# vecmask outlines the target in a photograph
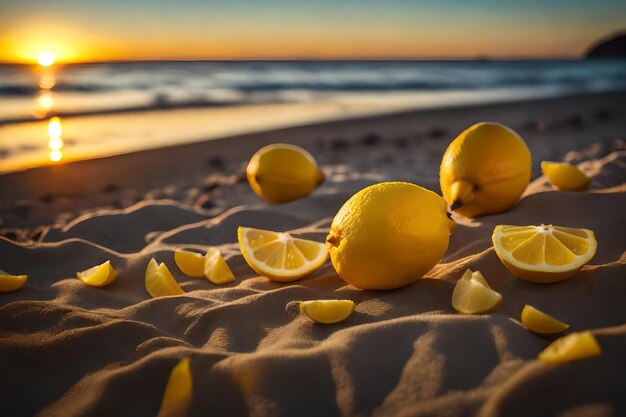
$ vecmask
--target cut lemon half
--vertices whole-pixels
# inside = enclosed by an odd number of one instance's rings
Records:
[[[505,266],[515,275],[525,280],[538,283],[550,283],[564,280],[570,277],[590,261],[595,254],[597,247],[594,231],[589,230],[555,226],[542,224],[541,226],[520,226],[500,225],[496,226],[493,232],[492,239],[496,253]]]
[[[318,269],[325,261],[328,255],[327,244],[293,237],[288,233],[283,233],[243,227],[238,227],[238,238],[241,251],[247,263],[258,273],[274,281],[289,282],[302,278]]]
[[[356,304],[351,300],[313,300],[309,301],[300,301],[300,309],[303,314],[310,319],[316,322],[324,324],[332,324],[340,322],[348,318],[353,312],[356,306]]]
[[[544,313],[529,305],[525,305],[521,314],[521,322],[524,327],[533,332],[546,335],[561,333],[570,328],[570,326],[560,321],[549,315]]]
[[[585,359],[597,356],[603,353],[596,339],[590,331],[583,331],[569,334],[558,339],[552,343],[538,355],[538,359],[547,363],[559,363]]]
[[[109,260],[101,264],[90,268],[81,272],[77,272],[76,277],[89,286],[98,287],[108,286],[116,280],[117,274]]]
[[[25,283],[27,279],[27,275],[12,275],[7,272],[0,270],[0,292],[10,292],[15,291],[21,288]]]
[[[183,250],[176,250],[174,256],[175,262],[179,269],[186,275],[193,277],[199,278],[204,276],[204,271],[205,257],[201,254],[189,251]]]
[[[161,406],[157,417],[181,417],[186,416],[191,401],[193,386],[192,377],[190,367],[189,359],[183,359],[173,368],[170,375],[165,389]]]
[[[573,191],[585,189],[590,184],[591,179],[575,166],[565,162],[556,162],[542,161],[541,166],[542,172],[553,185],[560,189]]]
[[[465,314],[483,314],[494,310],[499,306],[502,301],[502,295],[490,288],[487,282],[479,271],[473,272],[468,269],[457,283],[453,291],[451,303],[454,309],[459,312]]]
[[[213,248],[209,248],[204,258],[203,273],[208,280],[214,284],[219,285],[223,285],[231,282],[235,279],[234,275],[218,249]]]
[[[153,257],[148,264],[145,275],[145,288],[149,295],[154,298],[164,296],[180,295],[184,293],[164,263],[158,264],[156,260]]]

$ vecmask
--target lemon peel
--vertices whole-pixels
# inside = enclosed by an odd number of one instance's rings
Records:
[[[566,162],[556,162],[545,161],[541,162],[541,171],[551,183],[559,189],[564,190],[573,191],[584,190],[591,183],[591,179],[586,175],[577,167]]]

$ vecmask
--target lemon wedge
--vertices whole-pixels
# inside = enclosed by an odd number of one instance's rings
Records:
[[[541,226],[520,226],[500,225],[496,226],[493,232],[492,239],[496,253],[505,266],[515,275],[525,280],[540,283],[550,283],[564,280],[570,277],[590,261],[595,254],[597,246],[594,232],[590,230],[555,226],[542,224]]]
[[[157,417],[182,417],[186,416],[191,401],[193,385],[189,359],[183,359],[173,368],[170,375],[164,392],[162,404]]]
[[[570,326],[560,321],[549,315],[544,313],[529,305],[525,305],[521,314],[521,321],[524,327],[533,332],[546,335],[560,333],[570,328]]]
[[[180,295],[185,293],[180,287],[165,264],[164,263],[158,264],[156,260],[153,257],[148,264],[145,275],[145,288],[149,295],[154,298],[163,296]]]
[[[203,255],[194,252],[183,250],[176,250],[174,256],[175,262],[179,269],[186,275],[193,277],[199,278],[204,276],[204,269],[205,259]]]
[[[116,280],[117,274],[109,261],[107,261],[102,264],[95,266],[81,272],[77,272],[76,277],[86,284],[93,287],[101,287],[106,286],[112,283]]]
[[[560,189],[573,191],[586,189],[592,180],[584,174],[580,169],[575,166],[565,162],[556,162],[542,161],[541,166],[542,172],[553,185]]]
[[[214,284],[219,285],[223,285],[231,282],[235,279],[234,275],[218,249],[213,248],[209,248],[204,258],[203,273],[208,280]]]
[[[597,356],[603,353],[596,339],[590,331],[577,332],[561,337],[552,343],[538,355],[538,359],[547,363],[559,363],[585,359]]]
[[[27,275],[12,275],[7,272],[0,270],[0,292],[10,292],[15,291],[21,288],[25,283],[27,279]]]
[[[353,312],[356,306],[356,304],[351,300],[313,300],[309,301],[300,301],[300,309],[303,314],[310,319],[316,322],[324,324],[332,324],[340,322],[349,317]]]
[[[328,255],[327,244],[293,237],[289,234],[251,228],[238,227],[238,238],[241,251],[247,263],[258,273],[274,281],[287,282],[299,279],[317,270],[325,261]]]
[[[461,313],[468,314],[483,314],[492,311],[498,307],[502,300],[502,295],[490,288],[487,282],[479,271],[473,272],[468,269],[457,283],[453,291],[452,298],[452,305],[454,309]]]

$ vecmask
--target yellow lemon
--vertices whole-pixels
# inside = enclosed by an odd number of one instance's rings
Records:
[[[189,359],[183,359],[172,369],[165,389],[161,406],[157,417],[183,417],[187,415],[188,410],[191,400],[193,388],[193,384],[190,366]]]
[[[569,334],[558,339],[552,343],[538,355],[538,359],[547,363],[562,363],[577,360],[581,360],[601,355],[602,350],[596,339],[590,331],[583,331]]]
[[[319,268],[327,260],[328,252],[325,244],[309,240],[294,238],[287,232],[282,233],[252,228],[238,227],[238,236],[241,252],[249,266],[258,273],[274,281],[289,282],[305,277]]]
[[[204,277],[204,271],[205,257],[202,255],[194,252],[183,250],[176,250],[174,258],[175,258],[175,262],[181,271],[186,275],[193,277]]]
[[[521,322],[527,329],[536,333],[545,335],[561,333],[570,328],[570,326],[560,321],[549,315],[544,313],[529,305],[525,305],[521,314]]]
[[[156,260],[152,257],[147,266],[145,276],[145,288],[149,295],[154,298],[163,296],[180,295],[185,293],[180,287],[165,264],[164,263],[158,264]]]
[[[482,314],[490,312],[496,309],[502,303],[502,295],[492,289],[479,271],[472,272],[468,269],[457,283],[453,291],[451,303],[454,309],[463,314]]]
[[[300,304],[300,309],[303,314],[310,319],[316,322],[324,324],[332,324],[340,322],[349,317],[353,312],[356,306],[354,302],[350,300],[312,300],[310,301],[302,301]]]
[[[501,124],[483,122],[474,125],[462,132],[448,147],[444,154],[440,168],[440,185],[444,198],[453,210],[462,215],[470,217],[505,211],[515,204],[525,189],[531,178],[531,155],[526,143],[518,134]]]
[[[107,261],[102,264],[98,265],[76,274],[77,278],[87,285],[95,287],[102,287],[111,284],[116,280],[117,274],[109,261]]]
[[[542,161],[541,166],[542,172],[553,185],[560,189],[574,191],[586,189],[592,180],[584,174],[580,169],[568,163],[562,162],[554,162]]]
[[[1,270],[0,271],[0,292],[10,292],[15,291],[21,288],[25,283],[27,279],[27,275],[13,275]]]
[[[434,267],[442,258],[447,249],[451,232],[457,224],[448,217],[445,201],[437,194],[414,184],[399,182],[386,182],[370,186],[353,195],[341,208],[333,220],[327,242],[332,263],[340,277],[350,284],[362,289],[392,289],[413,283]]]
[[[253,155],[246,169],[247,178],[252,189],[258,196],[271,203],[283,203],[302,198],[308,196],[319,185],[323,182],[324,177],[312,155],[305,150],[297,146],[285,144],[272,144],[262,148]]]
[[[235,279],[234,275],[218,249],[210,247],[205,256],[203,270],[204,275],[211,283],[218,285],[223,285],[231,282]]]
[[[550,283],[564,280],[569,278],[591,260],[595,254],[597,246],[594,232],[590,230],[556,226],[543,225],[537,226],[520,226],[500,225],[496,226],[493,232],[492,239],[496,253],[504,265],[515,275],[527,281],[539,283]]]

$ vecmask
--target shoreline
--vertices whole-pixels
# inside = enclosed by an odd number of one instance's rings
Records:
[[[292,143],[310,150],[324,169],[335,170],[348,164],[362,175],[389,177],[390,165],[399,164],[406,167],[400,176],[411,181],[429,185],[438,192],[437,171],[441,156],[450,141],[471,124],[481,121],[501,122],[515,130],[525,138],[533,154],[534,176],[539,173],[538,164],[541,160],[552,159],[561,160],[568,151],[579,150],[594,144],[623,140],[626,129],[626,93],[618,92],[492,104],[428,110],[417,110],[345,119],[236,135],[221,138],[133,152],[119,155],[60,164],[0,175],[0,187],[3,203],[0,209],[1,228],[33,228],[39,224],[55,224],[62,213],[69,218],[85,210],[101,207],[123,208],[146,199],[173,198],[190,205],[200,205],[194,191],[214,182],[238,184],[244,187],[227,203],[237,204],[240,194],[247,190],[243,173],[248,159],[259,147],[276,142]]]
[[[50,120],[54,117],[62,124],[62,147],[54,160],[62,159],[62,163],[93,159],[182,144],[188,144],[231,137],[312,125],[421,112],[469,110],[485,106],[506,106],[522,102],[602,96],[608,94],[626,94],[626,91],[577,94],[557,91],[533,91],[495,90],[480,92],[461,92],[453,91],[416,94],[411,93],[401,94],[397,93],[387,96],[357,96],[349,95],[318,101],[294,103],[264,103],[227,106],[178,106],[162,108],[147,108],[137,111],[103,111],[72,114],[54,113],[40,120],[0,125],[0,175],[24,170],[33,167],[53,165],[48,149]]]

